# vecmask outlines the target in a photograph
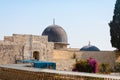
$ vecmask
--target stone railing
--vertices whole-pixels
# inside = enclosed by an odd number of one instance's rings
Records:
[[[25,67],[19,66],[1,66],[0,64],[0,80],[120,80],[120,77],[116,76],[104,75],[99,74],[85,73],[72,72],[60,71],[53,70],[43,69],[38,69]]]

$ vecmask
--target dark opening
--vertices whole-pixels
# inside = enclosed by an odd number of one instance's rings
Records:
[[[35,60],[39,60],[39,52],[38,51],[34,51],[33,53],[33,57]]]

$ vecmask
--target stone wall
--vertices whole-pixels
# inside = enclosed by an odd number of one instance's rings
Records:
[[[46,36],[34,36],[36,35],[32,36],[32,45],[31,43],[32,49],[32,54],[34,51],[38,51],[40,54],[40,60],[47,60],[51,58],[52,58],[52,52],[54,47],[54,43],[50,42],[48,42],[48,37]]]
[[[105,75],[101,74],[86,73],[76,72],[66,71],[62,71],[43,69],[31,68],[18,65],[14,66],[16,65],[0,65],[0,80],[120,80],[120,77],[118,76]]]
[[[24,56],[29,56],[27,57],[32,58],[33,57],[33,53],[36,51],[39,52],[39,59],[41,60],[45,60],[51,58],[52,54],[52,52],[54,45],[52,42],[48,42],[48,37],[46,36],[30,35],[22,34],[24,35],[20,34],[12,34],[14,35],[10,38],[11,37],[5,37],[5,42],[7,39],[7,41],[11,40],[12,37],[14,39],[12,41],[17,44],[20,45],[21,45],[21,46],[24,50]],[[22,48],[20,51],[22,52]]]
[[[76,61],[76,59],[79,60],[87,59],[91,57],[96,59],[99,63],[103,63],[108,64],[113,68],[115,64],[115,56],[114,52],[110,51],[102,51],[98,52],[94,51],[79,51],[79,49],[75,49],[69,48],[71,49],[65,49],[53,50],[54,46],[54,43],[52,42],[48,42],[48,37],[46,36],[33,35],[19,34],[14,34],[11,36],[5,36],[3,41],[0,41],[0,64],[8,64],[15,63],[15,56],[17,55],[24,56],[24,60],[26,56],[27,57],[29,57],[25,59],[31,59],[33,58],[33,54],[36,50],[39,54],[39,59],[42,60],[47,61],[51,61],[56,62],[57,66],[57,69],[60,70],[72,70],[73,65]]]
[[[58,43],[54,43],[54,49],[67,49],[67,44]]]
[[[100,64],[105,63],[106,64],[110,64],[108,65],[112,68],[114,68],[115,62],[115,53],[112,51],[76,51],[72,50],[74,51],[66,50],[54,50],[53,55],[53,61],[57,63],[58,66],[57,67],[58,70],[72,70],[72,67],[75,62],[76,62],[76,58],[78,60],[85,60],[91,57],[91,58],[95,58],[98,62]],[[75,58],[74,56],[75,54]]]
[[[82,75],[78,76],[77,74],[77,76],[72,74],[73,75],[65,74],[54,73],[48,72],[40,72],[42,71],[37,72],[29,70],[24,70],[26,69],[23,70],[10,68],[0,67],[0,80],[81,80],[90,79],[94,79],[94,80],[97,78],[92,78],[84,76],[80,76]]]
[[[15,57],[10,55],[15,55],[23,57],[21,58],[24,59],[33,59],[33,54],[36,50],[39,54],[39,59],[42,60],[48,60],[52,58],[52,52],[53,54],[52,50],[53,52],[54,43],[50,42],[48,42],[48,37],[46,36],[33,35],[21,34],[14,34],[11,36],[5,36],[3,41],[0,41],[0,47],[1,45],[0,50],[0,54],[2,58],[5,54],[4,60],[5,59],[6,59],[5,63],[8,64],[12,62],[13,63],[15,61],[8,59],[13,57]],[[3,63],[1,62],[0,62],[1,65]],[[11,62],[9,62],[10,60]],[[15,48],[12,48],[13,47]]]
[[[19,46],[13,45],[0,45],[0,64],[11,64],[15,63],[16,57],[16,55],[20,54],[19,53],[18,48],[19,50]]]
[[[56,62],[56,69],[62,71],[72,71],[73,67],[73,63],[74,65],[76,61],[75,59],[54,59],[50,61],[55,62]]]

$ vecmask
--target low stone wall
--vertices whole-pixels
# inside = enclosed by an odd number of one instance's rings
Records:
[[[120,80],[120,77],[107,75],[94,74],[90,73],[85,73],[71,72],[59,71],[51,70],[47,70],[28,68],[18,66],[14,67],[9,66],[5,67],[7,66],[0,66],[0,80]]]
[[[115,53],[112,51],[76,51],[72,50],[74,51],[66,50],[54,50],[53,53],[53,58],[54,59],[50,60],[56,62],[57,66],[57,69],[60,70],[66,70],[71,71],[72,69],[74,63],[75,65],[76,60],[86,60],[90,58],[91,56],[91,58],[95,58],[98,62],[100,64],[104,64],[102,63],[107,64],[111,67],[109,68],[114,68],[115,64],[115,59],[116,61],[115,57]]]
[[[36,72],[28,71],[20,70],[12,69],[4,68],[0,68],[0,79],[7,80],[52,80],[56,78],[54,78],[54,74],[47,73],[41,72]],[[56,79],[57,80],[57,77]]]

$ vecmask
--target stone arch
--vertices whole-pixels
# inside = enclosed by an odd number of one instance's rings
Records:
[[[39,54],[40,56],[39,51],[34,51],[33,53],[33,57],[35,60],[39,60]]]

